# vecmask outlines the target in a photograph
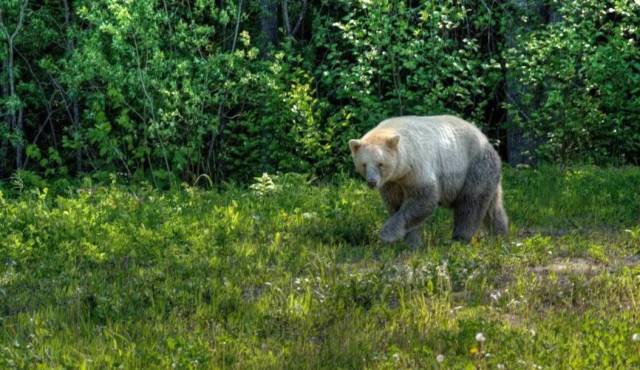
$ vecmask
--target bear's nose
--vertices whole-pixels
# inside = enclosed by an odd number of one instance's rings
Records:
[[[370,188],[375,188],[376,186],[376,181],[374,180],[369,180],[367,183]]]

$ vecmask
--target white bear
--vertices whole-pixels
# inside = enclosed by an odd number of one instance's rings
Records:
[[[454,222],[453,239],[468,243],[483,220],[493,234],[508,234],[508,219],[503,206],[501,182],[501,161],[499,155],[482,132],[472,124],[455,116],[442,115],[438,116],[405,116],[386,119],[359,139],[351,139],[349,143],[356,171],[364,177],[370,187],[378,189],[383,200],[391,215],[382,228],[380,236],[384,242],[393,242],[403,239],[415,249],[422,244],[420,227],[423,221],[432,214],[438,205],[454,209]]]

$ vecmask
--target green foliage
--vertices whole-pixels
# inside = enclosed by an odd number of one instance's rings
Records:
[[[607,170],[585,167],[562,173],[554,168],[506,171],[505,202],[512,221],[510,241],[484,238],[467,245],[450,243],[451,213],[440,209],[425,229],[426,248],[413,252],[403,244],[381,245],[376,236],[385,214],[378,196],[358,181],[342,178],[333,184],[313,185],[309,177],[297,175],[261,176],[249,189],[231,185],[213,192],[187,186],[164,193],[147,186],[94,185],[88,178],[79,188],[50,183],[23,171],[0,191],[0,343],[0,368],[104,367],[145,368],[496,368],[500,363],[507,368],[634,368],[640,366],[639,348],[632,335],[639,332],[640,270],[638,263],[640,170],[633,168]],[[479,331],[487,341],[474,340]]]
[[[318,67],[318,79],[340,108],[335,114],[348,124],[347,136],[341,138],[343,142],[371,128],[377,121],[393,115],[457,112],[483,125],[484,111],[491,97],[490,88],[496,84],[500,66],[481,49],[481,37],[491,27],[495,27],[495,21],[480,2],[463,5],[453,2],[436,3],[432,2],[411,6],[404,2],[382,1],[337,1],[346,14],[338,18],[333,14],[319,17],[320,29],[314,36],[315,47],[327,49],[326,61]]]
[[[24,25],[13,40],[14,66],[0,66],[0,129],[0,174],[7,179],[14,170],[30,170],[50,178],[90,172],[123,174],[135,180],[149,180],[157,186],[193,181],[204,173],[215,181],[232,179],[246,181],[263,172],[301,172],[327,176],[350,168],[346,140],[363,134],[381,119],[392,115],[454,113],[473,121],[504,146],[505,130],[519,124],[538,146],[534,156],[548,162],[638,163],[640,148],[638,117],[640,77],[637,30],[640,25],[640,6],[631,1],[535,1],[521,9],[513,2],[459,1],[370,1],[324,0],[303,5],[289,1],[290,23],[302,25],[290,35],[283,20],[283,6],[276,7],[279,30],[274,45],[265,40],[261,23],[265,14],[259,2],[201,0],[189,2],[171,0],[109,1],[68,0],[28,3]],[[15,28],[24,0],[0,2],[4,31]],[[10,42],[6,32],[0,32],[0,59],[8,60]],[[9,93],[9,71],[15,77],[15,93]],[[19,152],[24,152],[25,162],[17,168]]]
[[[506,50],[505,59],[509,69],[526,89],[522,104],[530,106],[530,114],[522,118],[521,124],[529,134],[540,142],[538,155],[547,160],[564,162],[579,161],[616,164],[628,162],[639,163],[640,127],[638,117],[640,110],[640,53],[638,31],[640,24],[640,7],[637,2],[581,0],[568,2],[555,0],[547,2],[553,13],[551,22],[541,25],[536,22],[535,15],[526,14],[521,17],[529,17],[512,48]],[[518,116],[522,107],[510,105],[513,116]]]

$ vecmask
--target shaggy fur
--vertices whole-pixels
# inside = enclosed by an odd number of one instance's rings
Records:
[[[493,234],[506,234],[508,230],[508,220],[502,201],[501,176],[501,162],[499,156],[482,132],[470,123],[453,116],[432,116],[428,117],[406,116],[385,120],[358,140],[350,140],[349,144],[356,169],[366,179],[369,186],[377,188],[391,216],[385,223],[380,234],[382,241],[389,242],[403,240],[415,248],[422,244],[420,227],[425,219],[429,217],[438,205],[454,209],[454,224],[453,239],[468,242],[483,221]]]

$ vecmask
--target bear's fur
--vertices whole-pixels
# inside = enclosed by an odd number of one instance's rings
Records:
[[[380,234],[382,241],[392,242],[404,239],[409,244],[415,248],[422,244],[420,227],[423,221],[432,214],[438,205],[454,209],[454,222],[453,239],[468,243],[483,221],[492,234],[506,234],[508,230],[508,219],[503,207],[501,183],[501,161],[498,154],[481,131],[473,125],[457,117],[443,115],[426,117],[412,116],[395,117],[385,120],[359,139],[350,140],[349,144],[356,169],[365,178],[370,187],[377,188],[391,216],[385,223]]]

